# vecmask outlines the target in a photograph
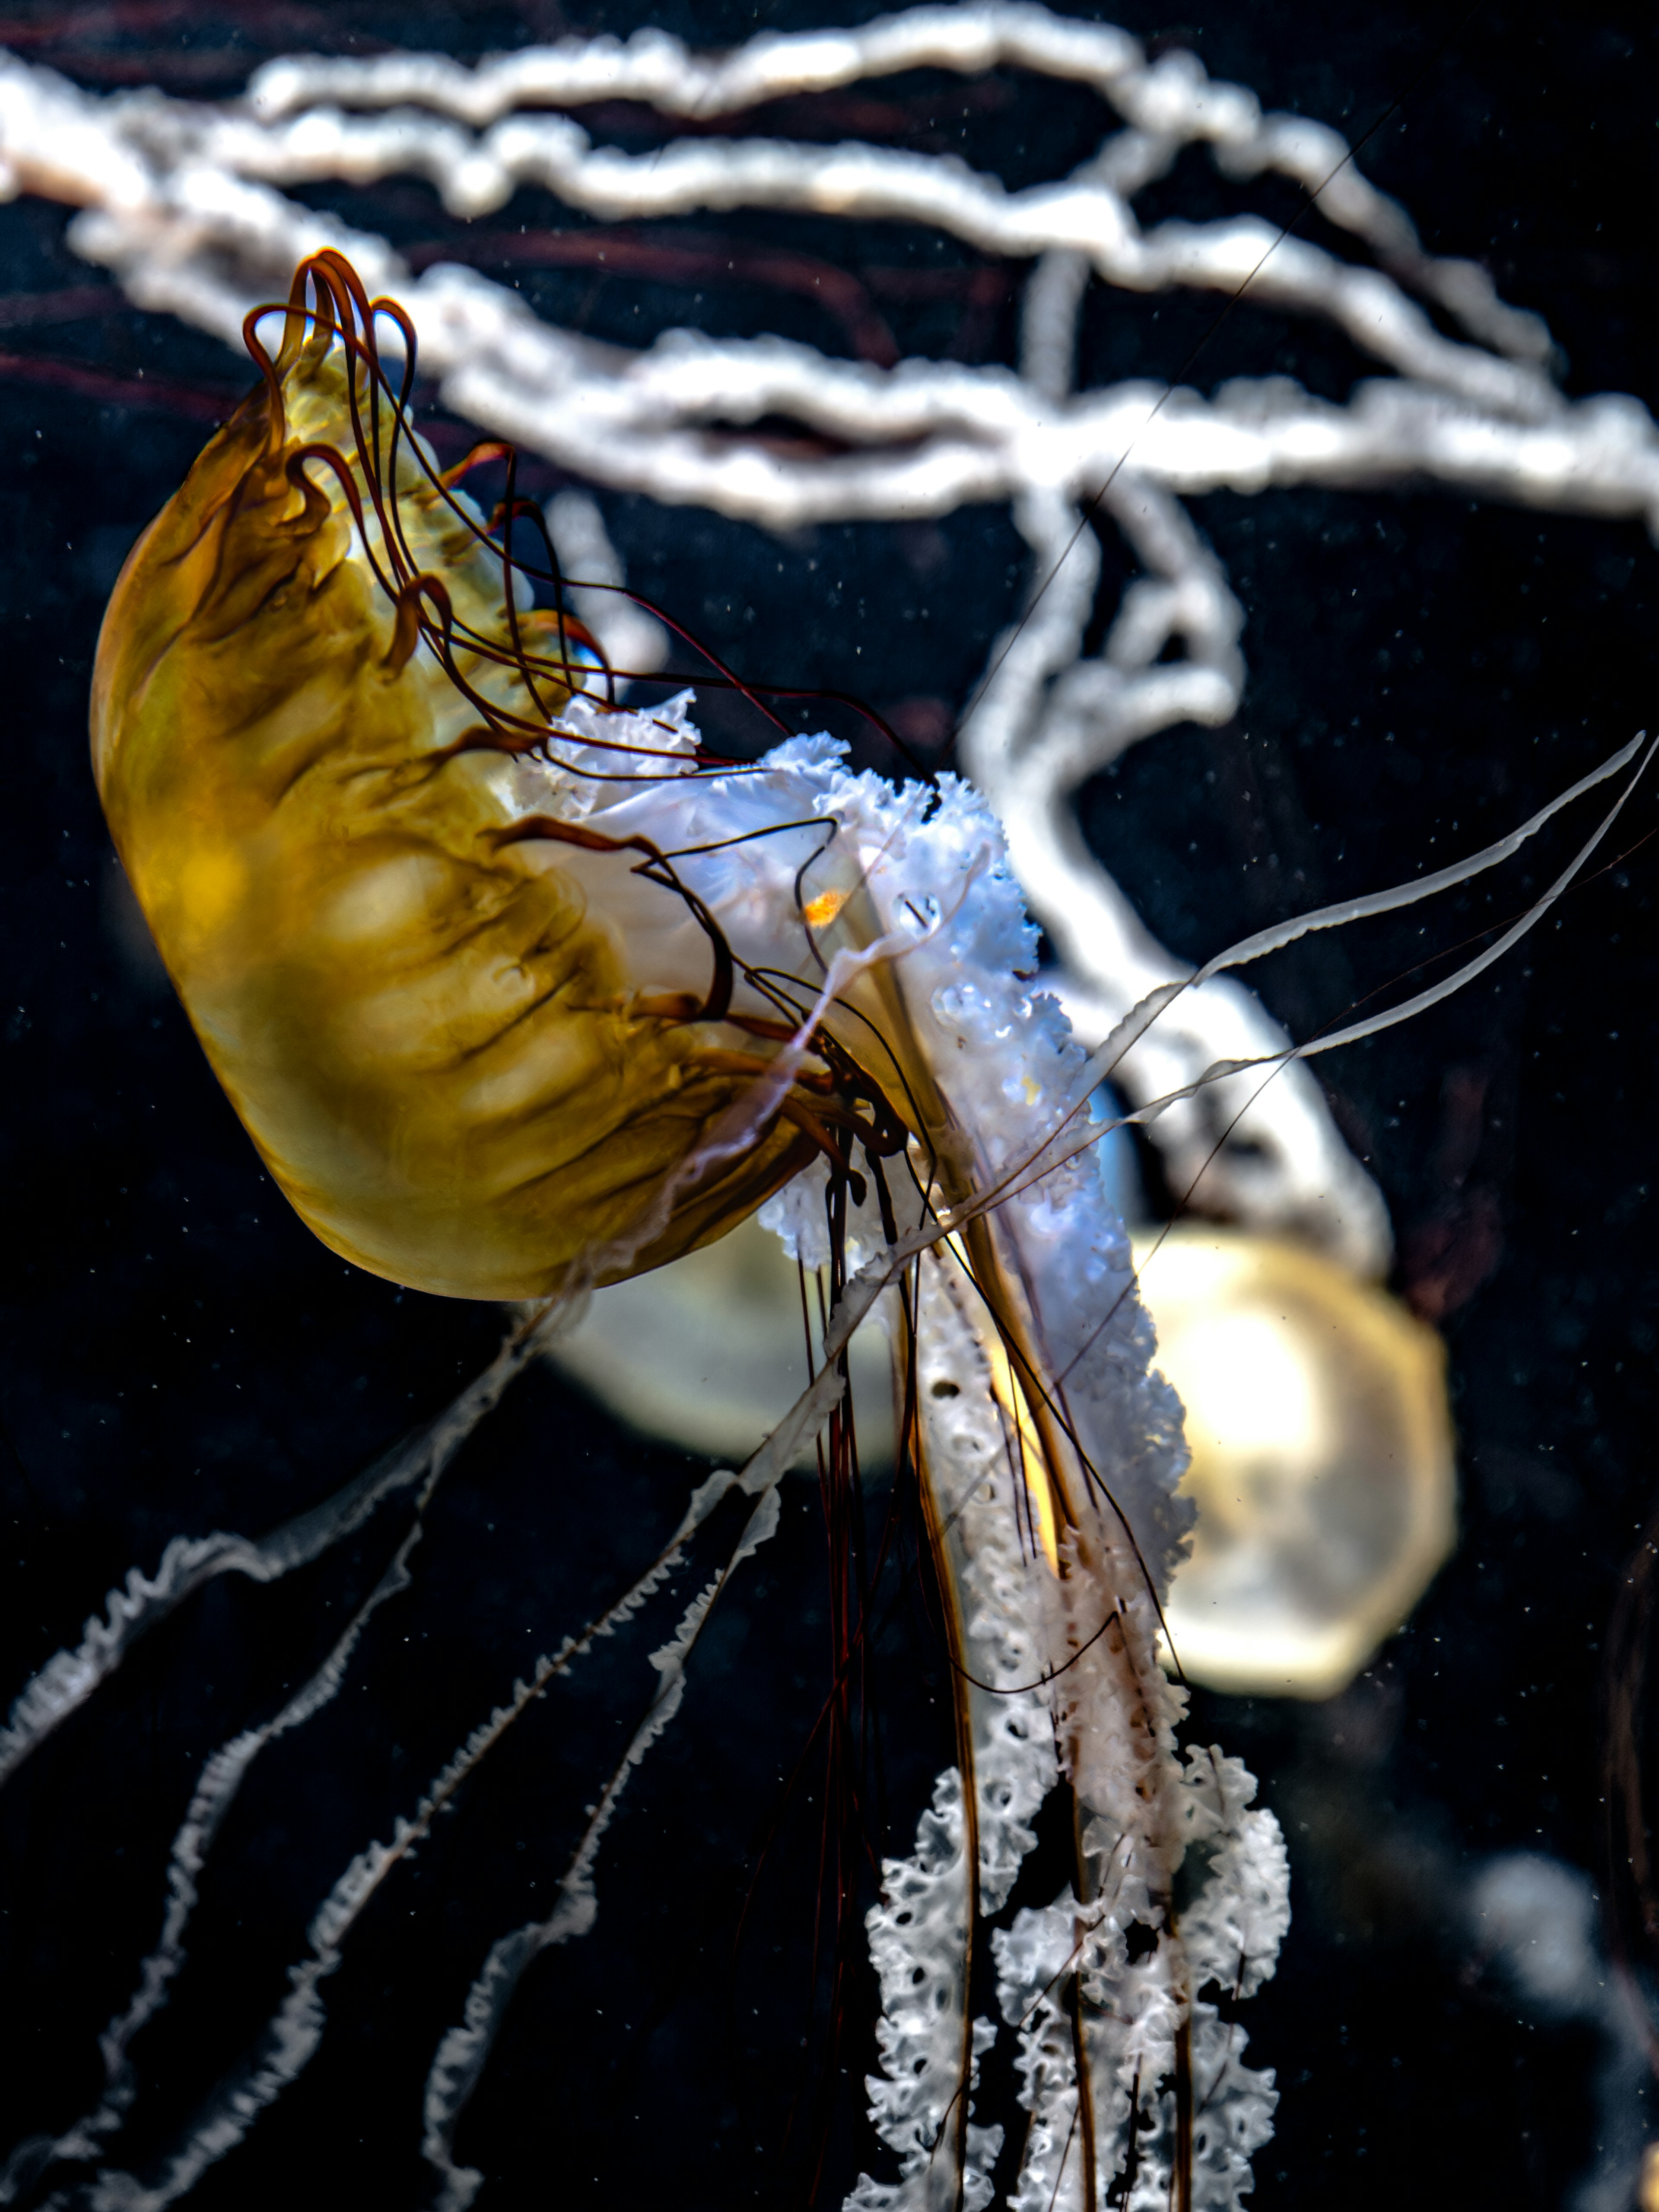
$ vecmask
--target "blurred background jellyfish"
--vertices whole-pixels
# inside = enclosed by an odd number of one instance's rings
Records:
[[[1177,27],[960,8],[841,31],[801,12],[593,22],[35,10],[8,23],[1,159],[14,497],[14,1188],[24,1255],[6,1375],[13,1680],[38,1682],[7,1804],[10,2200],[168,2202],[158,2177],[230,2058],[258,2039],[343,1867],[393,1823],[500,1694],[503,1657],[586,1619],[672,1536],[692,1477],[791,1401],[799,1281],[760,1226],[670,1271],[603,1291],[562,1352],[628,1425],[618,1428],[544,1362],[498,1409],[489,1317],[398,1293],[313,1250],[197,1067],[96,819],[77,751],[100,604],[136,532],[239,394],[222,349],[305,251],[343,246],[415,318],[431,380],[416,397],[439,460],[511,434],[566,569],[596,587],[625,581],[748,680],[866,697],[923,765],[968,769],[1006,822],[1047,975],[1092,1044],[1149,986],[1289,914],[1429,871],[1507,830],[1651,720],[1650,361],[1625,303],[1645,253],[1648,24],[1381,16],[1314,42],[1306,28],[1230,9]],[[1650,2133],[1632,2039],[1585,1994],[1614,1954],[1644,1972],[1647,816],[1510,963],[1416,1029],[1276,1079],[1212,1088],[1125,1142],[1146,1291],[1203,1437],[1188,1481],[1224,1510],[1176,1587],[1171,1628],[1193,1678],[1199,1741],[1243,1753],[1291,1853],[1297,1916],[1279,1975],[1250,2005],[1251,2059],[1278,2072],[1272,2153],[1258,2161],[1257,2203],[1422,2186],[1421,2145],[1449,2194],[1524,2204],[1632,2202]],[[526,1977],[450,2142],[491,2195],[674,2188],[688,2202],[838,2200],[875,2170],[856,2082],[878,2070],[862,1964],[837,1983],[822,1889],[831,1592],[817,1500],[787,1484],[778,1535],[722,1602],[685,1678],[686,1707],[609,1832],[593,1937]],[[431,2057],[503,1927],[528,1920],[659,1681],[646,1644],[604,1638],[355,1899],[319,2063],[260,2119],[248,2148],[191,2178],[196,2201],[426,2201]],[[1188,994],[1119,1073],[1121,1103],[1179,1088],[1216,1060],[1336,1018],[1434,949],[1487,941],[1545,879],[1523,860],[1432,908],[1276,952],[1254,998],[1224,977]],[[870,1637],[865,1904],[950,1758],[948,1659],[913,1531]],[[657,704],[696,675],[680,641],[613,591],[574,612]],[[412,1551],[373,1502],[470,1375],[482,1376]],[[861,1443],[868,1442],[870,1560],[883,1488],[883,1346],[854,1353]],[[1019,2160],[1020,2082],[993,2051],[975,2093],[975,2124],[1005,2125],[1004,2192]],[[308,1514],[357,1469],[363,1517],[310,1567]],[[325,1710],[291,1669],[344,1631],[361,1646]],[[1060,1887],[1065,1840],[1040,1832],[1004,1924]],[[194,1913],[187,1960],[132,2011],[134,1965]],[[1615,1805],[1602,1892],[1620,1902],[1609,1938],[1584,1917],[1583,1877]],[[128,1648],[127,1613],[171,1565],[184,1603]],[[118,2105],[125,2182],[70,2127]],[[215,1747],[255,1752],[234,1802],[202,1792]],[[1595,1704],[1618,1588],[1606,1689],[1611,1771],[1596,1777]],[[754,744],[717,689],[698,703],[720,744]],[[1565,1997],[1530,1970],[1528,1946],[1572,1959]],[[1453,1522],[1443,1356],[1462,1486]],[[858,764],[895,769],[850,720]],[[112,1584],[117,1604],[84,1641],[79,1624]]]
[[[1143,1293],[1158,1333],[1158,1364],[1182,1401],[1190,1463],[1182,1487],[1199,1508],[1188,1557],[1177,1571],[1167,1607],[1170,1642],[1187,1677],[1222,1691],[1328,1698],[1347,1686],[1412,1610],[1452,1547],[1455,1532],[1455,1449],[1441,1341],[1408,1308],[1314,1249],[1220,1224],[1185,1224],[1144,1237],[1134,1247]],[[793,1271],[757,1220],[702,1254],[596,1295],[579,1323],[550,1346],[553,1360],[634,1426],[707,1452],[734,1451],[757,1427],[781,1418],[807,1381],[806,1350],[789,1302]],[[892,1461],[890,1350],[874,1322],[853,1339],[861,1456],[872,1469]],[[654,1347],[650,1371],[641,1376],[635,1349]]]

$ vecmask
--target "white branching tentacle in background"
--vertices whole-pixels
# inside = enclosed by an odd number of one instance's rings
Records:
[[[1079,786],[1133,744],[1178,723],[1225,724],[1245,691],[1242,608],[1182,501],[1218,489],[1426,484],[1555,511],[1659,520],[1659,436],[1643,407],[1620,396],[1568,403],[1552,385],[1550,334],[1468,262],[1435,258],[1326,125],[1271,113],[1179,52],[1152,61],[1121,30],[984,0],[699,57],[660,32],[568,42],[469,67],[437,55],[276,61],[234,103],[92,94],[0,56],[0,188],[74,205],[73,246],[113,273],[133,301],[239,344],[246,310],[286,289],[297,260],[331,245],[407,309],[446,405],[591,483],[771,527],[941,516],[973,501],[1005,501],[1033,557],[1024,618],[994,644],[963,727],[961,762],[1006,828],[1007,855],[1062,964],[1051,978],[1088,1048],[1155,990],[1184,976],[1088,850],[1072,806]],[[864,2212],[989,2204],[1001,2136],[973,2117],[977,2063],[1000,2032],[1015,2036],[1028,2130],[1009,2203],[1019,2212],[1237,2206],[1275,2100],[1213,2000],[1248,1997],[1270,1972],[1288,1919],[1283,1841],[1236,1759],[1175,1747],[1183,1700],[1155,1662],[1156,1604],[1181,1547],[1179,1409],[1155,1375],[1123,1237],[1084,1152],[921,1258],[915,1290],[917,1449],[963,1691],[958,1763],[941,1776],[910,1858],[889,1862],[870,1936],[884,2006],[872,2113],[899,2179],[860,2182]],[[669,330],[634,352],[540,322],[517,293],[453,262],[413,272],[386,240],[287,196],[304,186],[425,178],[457,217],[489,213],[532,185],[607,222],[746,208],[926,227],[1029,267],[1018,370],[912,359],[885,368],[770,336],[740,341]],[[715,843],[738,822],[834,816],[890,931],[921,1064],[951,1070],[950,1104],[979,1151],[947,1207],[1011,1169],[1055,1123],[1085,1062],[1053,1005],[1023,985],[1036,945],[981,799],[948,781],[938,805],[846,776],[823,740],[796,740],[734,786],[647,784],[617,809]],[[1151,1125],[1178,1187],[1254,1223],[1294,1226],[1363,1269],[1386,1262],[1387,1216],[1300,1064],[1194,1090],[1217,1061],[1272,1061],[1288,1041],[1248,990],[1217,975],[1176,998],[1113,1072],[1137,1107],[1188,1091]],[[766,102],[924,66],[974,74],[1005,65],[1092,88],[1109,135],[1075,174],[1015,191],[945,156],[700,133]],[[361,1853],[323,1904],[267,2039],[153,2183],[106,2172],[94,2201],[114,2207],[174,2202],[296,2075],[322,2034],[321,1986],[368,1898],[552,1674],[651,1595],[715,1502],[702,1492],[671,1547],[601,1622],[550,1655],[464,1747],[392,1842]],[[1144,295],[1182,289],[1327,321],[1377,368],[1338,404],[1279,376],[1203,392],[1143,382],[1078,390],[1079,318],[1094,283]],[[437,1431],[278,1539],[181,1540],[20,1699],[1,1749],[22,1759],[120,1662],[133,1638],[215,1573],[280,1576],[360,1525],[383,1496],[425,1486],[529,1355],[518,1340]],[[523,1966],[592,1918],[592,1856],[622,1785],[672,1713],[717,1583],[708,1584],[654,1659],[659,1689],[590,1820],[553,1916],[498,1942],[431,2066],[425,2144],[448,2208],[471,2203],[480,2177],[454,2161],[454,2130]],[[220,1806],[264,1742],[334,1694],[351,1632],[288,1709],[217,1755],[175,1850],[168,1916],[131,2014],[111,2033],[109,2096],[82,2127],[91,2150],[119,2124],[125,2039],[162,1999]],[[1303,185],[1369,264],[1243,216],[1143,227],[1133,202],[1196,144],[1235,182],[1272,173]],[[763,963],[793,922],[798,853],[783,842],[702,860],[688,872],[738,946]],[[1064,1779],[1079,1841],[1072,1883],[992,1939],[1001,2025],[971,2014],[978,1923],[1008,1903],[1045,1796]],[[758,1504],[726,1571],[769,1532],[779,1472],[836,1395],[830,1367],[743,1479]],[[570,111],[624,98],[701,128],[643,156],[596,145]],[[595,501],[567,490],[549,514],[562,562],[593,586],[623,580]],[[617,663],[641,673],[662,664],[660,628],[612,594],[575,594]],[[1121,532],[1140,571],[1091,657],[1106,525]],[[769,1218],[810,1263],[824,1211],[811,1174],[773,1202]],[[766,416],[799,423],[825,450],[781,453],[755,433]],[[0,2186],[25,2185],[59,2147],[37,2137]],[[852,1259],[880,1251],[880,1224],[860,1208]],[[1006,1309],[987,1318],[988,1268]]]
[[[662,623],[617,591],[626,580],[596,503],[586,494],[567,489],[549,502],[547,522],[560,568],[566,575],[584,580],[569,594],[574,612],[593,632],[610,665],[643,677],[662,665],[669,654],[669,638]]]
[[[1149,574],[1131,586],[1099,659],[1079,658],[1099,569],[1097,544],[1070,497],[1036,489],[1014,502],[1015,521],[1033,550],[1041,592],[1028,619],[993,650],[992,672],[963,734],[962,760],[1002,817],[1013,862],[1064,965],[1052,981],[1080,1036],[1101,1039],[1146,994],[1184,969],[1158,942],[1087,848],[1070,801],[1081,784],[1137,740],[1180,722],[1222,725],[1237,711],[1243,683],[1239,606],[1178,500],[1127,468],[1114,477],[1099,505],[1122,529]],[[1380,1264],[1390,1232],[1379,1195],[1342,1144],[1308,1071],[1289,1067],[1264,1091],[1260,1075],[1237,1077],[1167,1111],[1155,1126],[1174,1188],[1220,1210],[1298,1231],[1364,1271]],[[1213,1062],[1275,1054],[1289,1041],[1251,992],[1224,977],[1183,994],[1117,1066],[1116,1079],[1136,1103],[1169,1095]],[[1172,638],[1187,648],[1178,661],[1159,660]]]

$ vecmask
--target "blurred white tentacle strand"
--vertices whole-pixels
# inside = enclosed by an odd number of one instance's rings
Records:
[[[619,698],[627,696],[628,678],[645,677],[663,665],[669,655],[669,638],[663,623],[616,588],[625,586],[625,574],[596,502],[585,493],[567,488],[548,502],[547,522],[561,571],[566,576],[584,580],[572,586],[569,598],[578,617],[592,631],[610,666],[617,673]]]
[[[1237,709],[1243,689],[1242,611],[1180,503],[1137,472],[1117,475],[1101,503],[1133,544],[1148,574],[1130,587],[1099,659],[1079,657],[1099,570],[1097,539],[1069,499],[1033,491],[1015,504],[1015,521],[1033,549],[1039,592],[1028,618],[992,650],[992,674],[963,731],[962,762],[1002,817],[1014,866],[1064,965],[1057,990],[1079,1036],[1096,1044],[1149,992],[1189,970],[1152,938],[1122,892],[1089,852],[1070,801],[1079,787],[1132,744],[1180,721],[1224,724]],[[1389,1224],[1378,1193],[1340,1140],[1310,1073],[1293,1064],[1265,1085],[1260,1072],[1233,1078],[1170,1109],[1156,1126],[1174,1188],[1219,1212],[1275,1221],[1317,1242],[1364,1273],[1388,1249]],[[1246,1060],[1284,1051],[1290,1040],[1250,991],[1220,976],[1182,994],[1115,1066],[1115,1079],[1136,1105],[1170,1094],[1218,1060]],[[1172,636],[1186,646],[1179,662],[1158,659]],[[1244,1141],[1218,1145],[1223,1132]]]

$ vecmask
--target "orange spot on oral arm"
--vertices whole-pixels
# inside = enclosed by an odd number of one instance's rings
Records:
[[[848,891],[832,889],[820,893],[806,902],[803,908],[803,916],[809,927],[815,929],[827,928],[839,916],[850,895]]]

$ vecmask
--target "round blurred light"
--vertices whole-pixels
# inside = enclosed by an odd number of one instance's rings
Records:
[[[1184,1223],[1135,1243],[1142,1292],[1158,1328],[1158,1363],[1182,1398],[1192,1462],[1182,1487],[1200,1505],[1191,1556],[1177,1572],[1165,1612],[1174,1647],[1189,1678],[1224,1692],[1323,1698],[1342,1689],[1414,1606],[1454,1544],[1454,1449],[1440,1339],[1386,1294],[1304,1248],[1211,1224]],[[742,1461],[793,1404],[808,1379],[798,1274],[775,1239],[753,1219],[717,1243],[650,1274],[596,1292],[581,1322],[554,1346],[556,1363],[633,1427],[714,1457]],[[866,1324],[850,1347],[860,1459],[872,1472],[891,1465],[894,1447],[890,1359],[885,1332]]]
[[[597,1291],[577,1325],[555,1341],[550,1355],[558,1366],[631,1426],[696,1451],[742,1464],[808,1387],[807,1338],[798,1270],[775,1237],[752,1217],[719,1241],[652,1273]],[[850,1377],[861,1465],[871,1470],[890,1467],[895,1455],[890,1352],[885,1331],[873,1317],[856,1333],[849,1347]],[[806,1285],[814,1351],[823,1337],[813,1275]],[[815,1466],[815,1450],[809,1443],[796,1463]]]
[[[1182,1399],[1192,1464],[1182,1488],[1200,1507],[1190,1559],[1177,1571],[1166,1612],[1173,1648],[1188,1677],[1223,1692],[1324,1698],[1344,1688],[1413,1607],[1455,1543],[1454,1445],[1440,1338],[1386,1294],[1304,1248],[1212,1225],[1184,1223],[1136,1244],[1141,1291],[1158,1329],[1158,1364]]]

